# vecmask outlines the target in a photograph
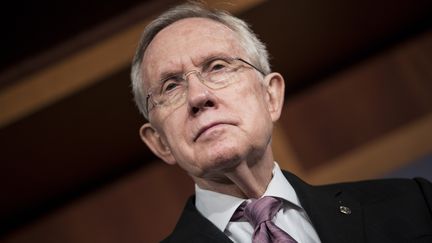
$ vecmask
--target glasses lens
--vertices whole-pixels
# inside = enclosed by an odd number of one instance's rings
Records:
[[[220,59],[214,61],[210,64],[208,69],[203,72],[203,83],[209,87],[213,89],[219,89],[225,87],[236,80],[236,72],[240,67],[242,63],[235,59]]]
[[[186,91],[187,89],[187,85],[185,81],[180,77],[173,77],[165,80],[161,86],[156,88],[156,92],[153,93],[151,97],[156,105],[170,105],[178,101],[183,95]]]
[[[201,82],[211,89],[221,89],[239,80],[239,73],[243,66],[244,67],[249,66],[256,69],[254,66],[243,60],[238,58],[227,58],[225,59],[216,59],[206,64],[201,68],[201,72],[194,70],[188,72],[183,75],[179,75],[167,78],[168,79],[163,80],[162,85],[152,88],[149,96],[154,106],[176,106],[181,104],[184,102],[188,88],[188,82],[187,80],[190,75],[195,74]]]

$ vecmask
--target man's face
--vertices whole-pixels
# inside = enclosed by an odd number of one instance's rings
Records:
[[[177,163],[192,176],[203,178],[216,178],[243,161],[258,161],[269,147],[272,129],[272,122],[276,119],[269,110],[266,86],[262,76],[255,69],[249,68],[239,73],[239,80],[222,89],[212,90],[201,83],[195,74],[189,76],[189,87],[185,103],[175,108],[158,106],[150,110],[149,115],[150,125],[144,125],[141,131],[143,138],[153,151],[169,164]],[[215,56],[238,57],[251,62],[245,51],[241,46],[235,33],[224,25],[207,19],[199,18],[189,18],[178,21],[159,32],[147,48],[143,60],[142,67],[146,90],[158,83],[163,73],[183,73],[192,70],[199,70],[199,65],[202,61]],[[146,128],[155,132],[147,132]],[[153,135],[153,139],[148,138]]]

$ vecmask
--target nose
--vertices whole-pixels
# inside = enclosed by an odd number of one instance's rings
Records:
[[[189,73],[187,77],[188,79],[188,92],[187,97],[188,109],[190,113],[194,116],[207,109],[216,107],[216,102],[215,97],[212,91],[205,85],[202,82],[200,74],[197,72],[193,73]]]

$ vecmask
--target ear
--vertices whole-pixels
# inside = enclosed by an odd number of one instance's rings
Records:
[[[140,127],[140,136],[144,143],[149,147],[152,152],[168,164],[172,165],[176,164],[176,161],[173,156],[170,149],[167,144],[153,126],[149,123],[146,123]]]
[[[273,122],[277,121],[281,114],[282,109],[284,102],[285,88],[285,84],[284,79],[282,75],[278,73],[271,73],[266,76],[264,80],[266,91],[266,99],[269,111]]]

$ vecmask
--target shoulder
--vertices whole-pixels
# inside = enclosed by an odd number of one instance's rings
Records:
[[[383,179],[315,186],[306,184],[298,178],[290,173],[284,174],[296,190],[303,207],[318,230],[323,230],[336,232],[342,229],[352,232],[360,232],[357,236],[364,235],[372,242],[414,242],[419,239],[431,239],[426,237],[432,236],[432,184],[426,180],[421,178],[409,179]],[[346,214],[341,211],[341,205],[351,210]],[[354,239],[355,235],[350,233],[346,239]],[[344,242],[352,242],[352,240],[345,240]]]
[[[334,195],[340,193],[353,199],[363,205],[383,201],[391,201],[403,203],[405,201],[412,203],[426,204],[432,213],[432,183],[422,178],[406,179],[380,179],[351,182],[322,185],[309,185],[294,175],[284,170],[284,174],[289,181],[301,196],[319,194],[320,196],[325,195]]]
[[[324,188],[329,187],[338,187],[344,191],[348,191],[354,194],[359,194],[357,193],[365,194],[371,197],[388,196],[395,196],[407,194],[421,194],[430,193],[432,189],[431,183],[423,178],[416,178],[412,179],[386,179],[368,180],[355,182],[341,183],[330,185],[320,186]]]
[[[413,179],[391,179],[364,181],[353,183],[345,183],[337,185],[350,197],[360,203],[363,221],[368,232],[369,237],[386,238],[391,238],[397,235],[409,242],[418,242],[414,239],[431,239],[432,213],[432,186],[430,182],[424,179],[418,178]]]
[[[417,204],[426,205],[430,212],[432,212],[432,185],[429,181],[422,178],[416,178],[412,179],[387,179],[371,180],[347,183],[341,183],[329,185],[319,186],[323,189],[337,188],[363,204],[375,203],[392,201],[399,204],[405,203],[409,205]]]

